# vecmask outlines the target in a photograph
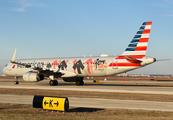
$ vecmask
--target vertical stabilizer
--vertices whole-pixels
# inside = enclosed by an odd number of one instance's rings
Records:
[[[151,21],[149,22],[144,22],[137,32],[128,46],[125,51],[122,55],[132,56],[134,55],[138,55],[145,56],[147,48],[149,37],[151,27],[152,23]]]

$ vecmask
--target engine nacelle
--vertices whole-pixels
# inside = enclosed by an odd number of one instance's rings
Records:
[[[42,74],[40,74],[32,72],[27,72],[23,74],[23,80],[25,81],[32,82],[36,82],[40,81],[44,79],[44,75]]]
[[[83,79],[83,77],[67,77],[69,78],[64,78],[62,79],[66,82],[75,82],[79,80],[80,81],[84,80]]]

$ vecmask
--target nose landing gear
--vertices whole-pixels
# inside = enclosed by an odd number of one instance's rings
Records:
[[[15,77],[16,81],[14,83],[15,85],[19,84],[18,78],[20,77]]]

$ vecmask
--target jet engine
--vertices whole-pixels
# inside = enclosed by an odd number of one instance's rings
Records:
[[[42,74],[40,74],[32,72],[27,72],[23,74],[23,80],[25,81],[32,82],[36,82],[40,81],[44,79],[44,75]]]

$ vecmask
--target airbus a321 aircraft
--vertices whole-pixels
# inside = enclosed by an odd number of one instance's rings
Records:
[[[135,35],[128,46],[122,54],[118,56],[109,56],[105,54],[102,55],[98,57],[85,57],[80,58],[78,57],[70,58],[66,58],[44,59],[35,59],[15,60],[16,50],[16,48],[11,59],[11,62],[7,64],[3,70],[3,73],[8,76],[15,76],[16,79],[15,84],[19,84],[18,80],[18,76],[19,77],[23,76],[23,80],[25,81],[32,82],[36,82],[44,80],[44,77],[48,77],[50,78],[50,82],[49,83],[51,86],[56,85],[58,85],[58,81],[54,79],[60,77],[61,79],[62,77],[65,82],[76,82],[76,85],[82,85],[84,84],[83,79],[83,77],[94,77],[109,76],[117,74],[122,73],[135,69],[145,66],[152,63],[156,61],[156,59],[155,58],[147,57],[146,56],[145,57],[149,38],[149,36],[152,23],[151,21],[149,22],[144,22]]]

